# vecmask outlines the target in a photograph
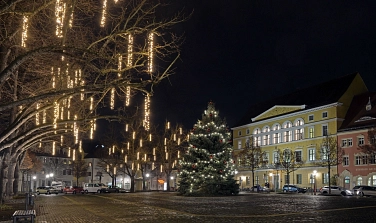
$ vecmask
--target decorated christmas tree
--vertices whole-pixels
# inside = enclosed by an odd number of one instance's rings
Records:
[[[213,102],[209,102],[207,110],[205,110],[201,120],[195,124],[189,135],[189,145],[187,150],[180,163],[180,171],[179,176],[180,180],[179,187],[179,193],[183,195],[233,195],[238,194],[239,186],[234,178],[234,162],[232,158],[231,133],[226,125],[226,121],[218,116],[219,112],[215,110],[215,106]]]

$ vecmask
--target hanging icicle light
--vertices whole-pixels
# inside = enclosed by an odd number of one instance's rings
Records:
[[[122,63],[122,55],[120,54],[118,58],[118,77],[120,78],[121,77]]]
[[[150,97],[148,93],[145,97],[145,103],[144,108],[145,106],[144,123],[144,128],[148,131],[150,128]]]
[[[153,154],[155,157],[156,153],[156,148],[153,148]]]
[[[108,154],[111,155],[111,148],[108,149]]]
[[[128,152],[130,148],[130,143],[128,141],[127,143],[127,148]]]
[[[46,110],[43,110],[43,121],[42,121],[44,125],[46,122],[46,117],[47,113],[46,115]]]
[[[147,154],[145,152],[144,157],[144,161],[147,161]]]
[[[154,35],[151,31],[151,33],[149,33],[148,38],[148,72],[151,74],[153,71],[153,49],[154,39]]]
[[[112,153],[115,153],[115,145],[113,145],[112,149]]]
[[[134,140],[136,136],[136,132],[134,130],[133,134],[133,138]]]
[[[68,157],[71,157],[71,149],[72,148],[68,147]]]
[[[94,124],[92,119],[90,122],[90,127],[91,125],[90,130],[90,139],[93,139],[94,128]]]
[[[128,124],[126,124],[125,127],[125,131],[128,132]]]
[[[114,109],[115,101],[115,88],[113,88],[112,87],[111,92],[110,107],[112,111]]]
[[[73,150],[73,155],[72,156],[74,162],[75,160],[76,154],[76,150],[74,148]]]
[[[93,105],[94,101],[93,97],[90,97],[90,111],[93,111]]]
[[[169,129],[170,129],[170,122],[167,122],[167,124],[166,128]]]
[[[64,141],[64,137],[65,136],[61,135],[60,144],[60,146],[62,146]]]
[[[127,155],[125,155],[124,160],[125,163],[127,163]]]
[[[56,155],[55,154],[56,145],[55,140],[52,145],[52,155]]]
[[[179,132],[182,136],[182,128],[179,128]]]
[[[79,152],[82,153],[82,140],[80,140],[79,143]]]
[[[178,151],[178,153],[177,157],[180,158],[180,151]]]
[[[100,26],[103,27],[105,26],[106,15],[107,11],[106,13],[107,9],[107,0],[103,0],[102,12],[101,23],[100,21]]]
[[[75,140],[75,144],[79,143],[78,142],[78,129],[76,119],[77,121],[77,115],[75,115],[74,117],[74,121],[75,120],[73,125],[73,129]]]
[[[36,121],[35,119],[36,123],[36,125],[39,125],[40,123],[39,116],[39,112],[37,112],[35,117]],[[37,103],[36,106],[37,111],[39,111],[40,105],[41,104]]]
[[[53,124],[55,130],[57,127],[57,120],[59,116],[59,105],[57,101],[55,101],[54,104],[54,115]],[[55,133],[56,135],[56,132]]]
[[[149,134],[149,141],[152,141],[152,134]]]
[[[168,152],[166,152],[166,160],[168,160]]]
[[[181,143],[181,139],[179,137],[178,140],[177,145],[180,145]]]
[[[176,141],[176,134],[173,135],[173,140]]]
[[[55,68],[51,67],[51,71],[52,81],[52,88],[55,88],[56,86],[56,82],[54,73],[54,69]]]
[[[27,34],[28,24],[28,16],[23,16],[23,20],[22,33],[21,45],[22,47],[26,47]]]
[[[167,138],[164,138],[164,144],[166,147],[167,143]]]
[[[154,162],[152,162],[152,170],[154,170]]]
[[[62,0],[56,0],[55,8],[56,24],[56,36],[60,38],[63,36],[63,28],[65,16],[66,4],[62,2],[64,1]]]
[[[143,146],[142,139],[140,139],[140,147],[142,147]]]
[[[137,160],[139,160],[139,152],[137,152]]]

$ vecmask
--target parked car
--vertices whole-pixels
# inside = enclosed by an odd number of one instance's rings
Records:
[[[376,196],[376,187],[370,186],[361,186],[358,190],[358,195],[363,196]]]
[[[100,193],[102,188],[107,188],[107,186],[105,184],[101,183],[85,183],[83,189],[82,193]]]
[[[353,194],[354,193],[350,190],[337,186],[332,185],[331,187],[330,185],[330,194],[335,195],[352,196]],[[323,195],[329,195],[329,186],[322,186],[324,187],[320,188],[320,193]]]
[[[99,193],[124,193],[127,191],[123,188],[121,188],[117,186],[109,186],[111,187],[103,188],[99,191],[101,192]]]
[[[282,191],[286,193],[287,192],[303,193],[304,193],[308,190],[305,188],[301,188],[295,185],[287,185],[287,184],[283,186]]]
[[[265,192],[269,193],[270,191],[270,189],[266,187],[261,187],[260,185],[256,185],[256,186],[251,187],[251,191],[258,192]]]
[[[65,194],[70,193],[74,194],[79,193],[83,193],[83,187],[73,186],[68,186],[64,187],[63,191]]]
[[[38,187],[36,191],[37,195],[44,194],[58,194],[59,192],[59,190],[53,187],[49,186],[40,186],[42,187]]]

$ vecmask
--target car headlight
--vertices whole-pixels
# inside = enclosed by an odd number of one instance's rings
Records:
[[[351,194],[353,193],[349,190],[346,190],[346,193]]]

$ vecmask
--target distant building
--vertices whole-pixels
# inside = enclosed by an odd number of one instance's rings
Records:
[[[233,134],[234,157],[236,161],[238,172],[236,175],[237,180],[241,183],[241,188],[251,187],[252,179],[251,171],[237,159],[237,155],[242,151],[246,143],[253,139],[254,143],[262,148],[266,155],[264,159],[266,164],[255,170],[255,184],[264,185],[269,182],[270,188],[281,189],[284,184],[288,182],[286,174],[277,166],[277,149],[282,150],[290,150],[296,155],[297,159],[304,161],[304,165],[289,175],[289,183],[304,187],[311,187],[315,179],[317,188],[328,184],[328,168],[319,166],[315,163],[323,158],[320,148],[324,138],[327,136],[336,136],[339,129],[343,122],[353,97],[368,91],[360,75],[356,73],[338,78],[312,87],[301,89],[286,95],[269,100],[253,105],[236,126],[232,128]],[[331,168],[331,176],[337,175],[337,167]],[[314,170],[318,173],[313,177]]]
[[[338,171],[339,175],[338,184],[351,190],[355,185],[363,185],[376,186],[376,156],[371,156],[362,152],[360,146],[370,144],[368,134],[368,130],[376,127],[376,93],[366,92],[367,93],[355,96],[352,102],[342,125],[338,132],[338,141],[344,152],[343,160],[342,164],[338,165]]]

